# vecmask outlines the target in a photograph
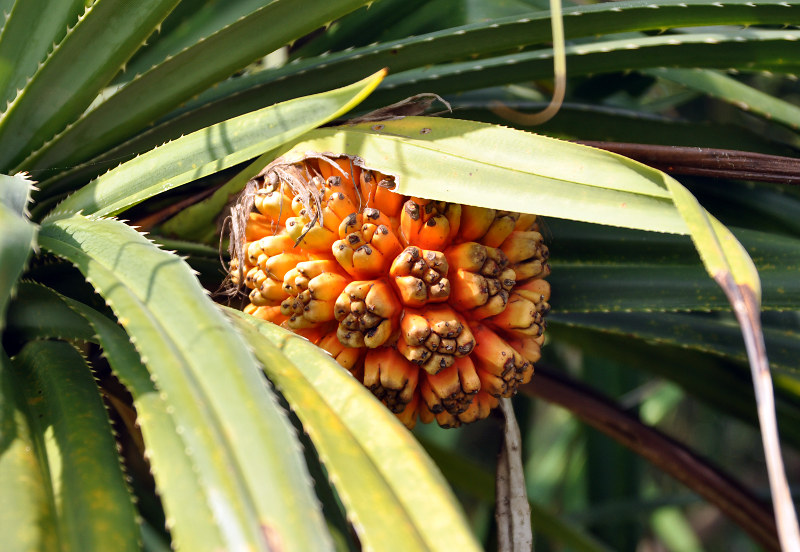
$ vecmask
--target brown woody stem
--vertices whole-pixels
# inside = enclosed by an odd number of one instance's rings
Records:
[[[670,146],[630,143],[591,141],[579,141],[579,143],[620,154],[671,174],[688,175],[792,184],[800,184],[800,159],[788,157],[734,150],[693,147]]]

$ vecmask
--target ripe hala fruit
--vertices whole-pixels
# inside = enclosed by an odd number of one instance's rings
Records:
[[[536,216],[406,196],[393,192],[395,178],[370,168],[358,157],[309,154],[297,163],[278,158],[249,183],[233,211],[230,275],[231,284],[248,288],[247,313],[288,328],[323,348],[411,428],[419,420],[454,427],[487,417],[501,397],[509,397],[530,380],[543,343],[550,297],[548,251],[538,227]]]

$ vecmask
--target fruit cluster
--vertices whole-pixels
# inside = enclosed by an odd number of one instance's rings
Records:
[[[325,349],[360,381],[410,428],[420,420],[451,427],[485,418],[500,399],[514,394],[519,384],[529,382],[540,354],[549,296],[547,248],[537,226],[537,216],[404,196],[394,192],[395,178],[367,168],[358,157],[313,155],[293,164],[277,159],[250,182],[233,213],[239,213],[243,237],[233,240],[230,277],[234,285],[248,287],[250,301],[245,312],[291,329]]]

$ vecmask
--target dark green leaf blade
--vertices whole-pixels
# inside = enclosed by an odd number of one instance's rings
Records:
[[[364,4],[367,0],[296,0],[292,2],[273,1],[177,54],[130,82],[71,126],[23,162],[26,168],[42,169],[57,166],[74,165],[116,144],[140,130],[191,97],[230,75],[258,58]],[[148,102],[142,102],[141,97],[148,97]]]
[[[27,550],[56,551],[57,547],[53,506],[49,496],[47,481],[36,454],[30,421],[25,411],[20,387],[16,380],[13,367],[4,350],[0,350],[0,487],[3,491],[0,495],[0,530],[3,536],[4,547],[13,552]]]
[[[792,30],[723,30],[719,31],[624,38],[599,38],[589,42],[565,47],[570,77],[660,67],[694,67],[725,70],[734,69],[745,71],[770,71],[790,74],[798,71],[800,56],[792,46],[800,37],[800,32]],[[389,104],[424,90],[435,90],[441,95],[487,87],[553,77],[553,50],[547,49],[419,68],[391,75],[371,99],[369,106]]]
[[[88,366],[73,346],[61,341],[33,341],[24,347],[14,361],[18,389],[24,402],[43,478],[48,484],[59,550],[77,550],[108,549],[138,551],[138,526],[133,502],[126,486],[107,414]]]
[[[148,458],[167,516],[167,526],[176,549],[197,550],[208,548],[223,548],[225,544],[216,525],[206,497],[210,490],[203,485],[197,473],[195,461],[181,438],[179,428],[183,417],[169,413],[185,406],[166,399],[153,382],[147,369],[141,362],[138,353],[123,329],[110,319],[84,304],[63,296],[44,286],[28,283],[20,285],[19,298],[22,304],[12,303],[9,316],[11,330],[28,338],[62,337],[95,341],[103,347],[104,354],[116,375],[132,394],[137,415],[137,423],[142,432]]]
[[[95,331],[83,318],[61,301],[54,300],[57,296],[56,292],[46,286],[29,282],[21,282],[15,297],[9,306],[7,320],[8,321],[5,337],[17,343],[22,343],[38,339],[50,339],[54,338],[69,341],[97,342]]]
[[[695,69],[679,69],[658,68],[646,70],[645,74],[673,81],[708,95],[733,104],[740,108],[784,125],[794,130],[800,129],[800,107],[741,82],[718,71]]]
[[[7,171],[16,166],[33,151],[41,147],[81,114],[176,4],[178,0],[144,0],[133,3],[122,0],[101,0],[94,3],[51,54],[0,118],[0,166]]]
[[[187,16],[173,29],[163,30],[156,36],[151,38],[128,64],[124,73],[116,77],[115,85],[130,81],[136,76],[144,73],[165,60],[206,39],[241,18],[249,15],[265,5],[264,0],[238,0],[234,2],[195,2],[192,10],[187,10]]]
[[[30,198],[32,183],[23,175],[9,176],[0,174],[0,333],[4,327],[5,313],[10,298],[15,288],[16,283],[35,244],[36,234],[36,228],[27,218],[27,203]]]
[[[0,37],[0,105],[4,105],[12,100],[36,71],[39,63],[43,61],[53,46],[61,41],[69,28],[74,25],[85,9],[85,0],[67,0],[56,2],[45,0],[29,0],[22,2],[15,2],[3,27],[3,31]],[[41,17],[46,11],[47,17]]]
[[[584,313],[564,313],[554,312],[550,318],[552,323],[590,329],[604,333],[617,335],[652,343],[660,343],[710,353],[741,362],[746,362],[747,357],[741,337],[741,332],[730,315],[723,313],[648,313],[644,312]],[[764,329],[764,335],[767,347],[771,352],[770,363],[773,368],[788,371],[797,371],[796,360],[800,354],[800,328],[786,320],[796,313],[784,313],[777,316],[767,317]]]
[[[550,218],[546,223],[551,240],[549,244],[553,271],[549,279],[553,289],[553,305],[557,312],[684,311],[727,310],[729,303],[724,293],[707,275],[689,237],[666,234],[648,233],[610,227],[600,227]],[[772,233],[734,228],[733,232],[751,256],[759,272],[763,288],[763,309],[768,310],[800,310],[800,282],[796,276],[800,263],[800,243],[797,239]]]
[[[352,81],[364,72],[388,67],[393,76],[389,83],[407,80],[404,72],[419,67],[423,74],[447,72],[447,63],[457,60],[484,58],[459,67],[456,73],[474,69],[474,73],[451,89],[460,93],[473,87],[486,71],[495,71],[491,56],[551,41],[549,11],[539,11],[516,17],[502,18],[339,52],[298,60],[285,66],[226,81],[202,94],[177,112],[191,111],[206,125],[295,96],[309,94]],[[565,34],[568,39],[598,35],[601,31],[608,34],[703,25],[790,25],[798,3],[773,0],[766,2],[735,1],[722,3],[706,0],[663,0],[653,3],[634,0],[565,7]],[[381,106],[423,91],[447,92],[446,83],[432,78],[430,83],[397,94],[379,91],[378,99],[369,105]],[[516,58],[502,58],[507,67],[503,73],[513,82],[534,78],[527,68],[520,69]],[[195,129],[185,125],[190,119],[182,118],[166,123],[161,135],[163,140]],[[549,78],[553,75],[551,53],[540,51],[541,62],[535,65],[537,78]],[[595,59],[585,65],[591,68],[598,63]],[[576,74],[572,68],[574,62],[570,61],[570,75]]]

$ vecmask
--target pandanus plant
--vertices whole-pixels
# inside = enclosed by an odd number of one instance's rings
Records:
[[[797,547],[796,524],[777,446],[770,367],[775,374],[777,415],[785,443],[798,447],[797,227],[797,138],[800,110],[786,100],[797,94],[796,2],[629,1],[564,6],[566,48],[549,48],[551,13],[534,2],[501,3],[338,0],[194,0],[4,1],[0,49],[0,236],[0,541],[4,550],[180,550],[467,550],[525,545],[529,506],[536,535],[583,550],[632,547],[643,529],[612,531],[555,515],[554,485],[601,506],[616,495],[638,501],[646,494],[631,457],[541,410],[543,401],[559,404],[614,437],[715,505],[741,529],[726,536],[724,548],[746,535],[765,548]],[[669,395],[699,398],[721,416],[761,425],[776,515],[719,468],[596,394],[619,394],[613,382],[624,376],[630,383],[657,382],[668,394],[636,394],[643,409]],[[568,66],[568,94],[556,117],[530,133],[512,109],[538,110],[549,93],[555,49]],[[545,449],[557,463],[585,454],[591,468],[557,482],[536,467]],[[652,524],[657,537],[693,536],[679,511],[670,524]],[[505,440],[496,486],[478,458]],[[431,94],[444,98],[439,116],[422,116]],[[556,139],[590,140],[629,157]],[[445,431],[413,423],[418,419],[463,428]],[[697,196],[660,169],[679,175]],[[487,521],[496,492],[496,524]],[[584,452],[562,447],[578,439]],[[658,144],[706,149],[659,149]]]

